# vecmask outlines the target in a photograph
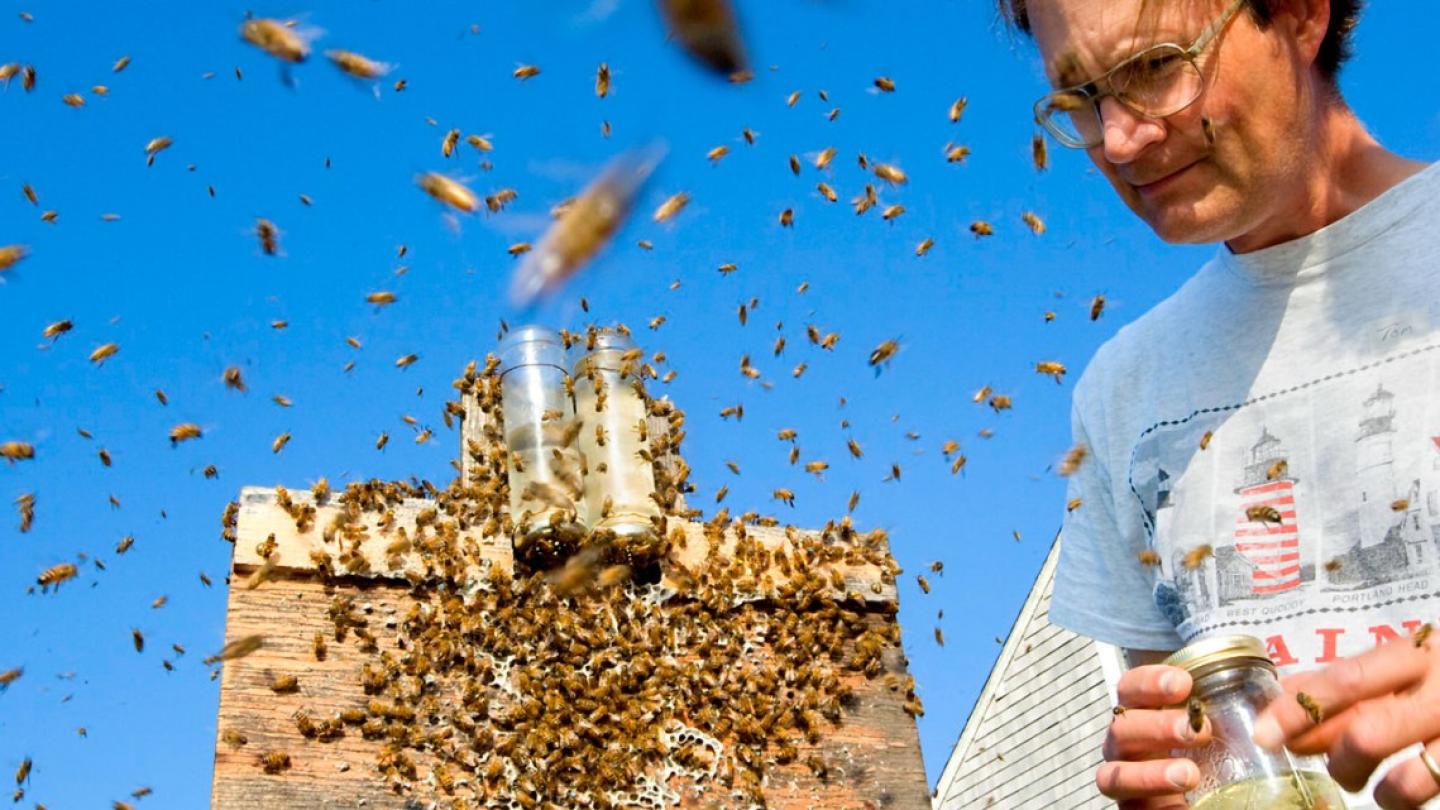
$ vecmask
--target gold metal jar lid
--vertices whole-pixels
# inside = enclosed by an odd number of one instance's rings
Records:
[[[1256,637],[1238,634],[1212,637],[1193,643],[1170,655],[1163,663],[1167,665],[1185,669],[1193,675],[1199,670],[1216,666],[1235,665],[1254,660],[1271,663],[1264,642]]]

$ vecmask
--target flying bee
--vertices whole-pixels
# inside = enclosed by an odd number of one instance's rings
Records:
[[[931,587],[927,579],[922,575],[917,575],[916,579],[919,586],[924,593],[928,595],[931,591]]]
[[[1203,727],[1205,718],[1204,703],[1198,698],[1193,696],[1188,699],[1186,706],[1187,717],[1189,726],[1193,733],[1198,734]]]
[[[1160,565],[1161,561],[1160,555],[1156,552],[1150,549],[1146,549],[1139,552],[1137,556],[1139,562],[1143,565],[1149,567],[1156,567]]]
[[[17,441],[8,441],[0,444],[0,457],[5,459],[12,464],[22,460],[32,460],[35,456],[35,450],[33,445],[25,442]]]
[[[1042,219],[1036,213],[1029,211],[1024,211],[1021,216],[1022,220],[1032,231],[1036,236],[1045,234],[1046,226]]]
[[[541,73],[541,69],[537,65],[522,64],[515,69],[512,73],[513,77],[523,81],[527,80]]]
[[[125,55],[116,60],[112,67],[112,72],[118,73],[124,70],[131,63],[131,57]]]
[[[261,649],[264,645],[264,635],[255,634],[241,637],[224,645],[219,652],[203,660],[204,665],[210,665],[218,662],[234,660],[247,656]]]
[[[42,592],[46,592],[52,586],[58,590],[60,584],[76,577],[78,573],[77,567],[71,563],[60,563],[41,572],[37,578],[37,582],[42,588]]]
[[[1312,723],[1318,725],[1324,720],[1324,711],[1317,701],[1311,696],[1304,692],[1297,692],[1296,697],[1296,701],[1302,708]]]
[[[993,226],[989,223],[983,220],[975,220],[969,227],[970,231],[975,234],[976,238],[992,236],[994,233]]]
[[[919,243],[915,249],[915,255],[918,257],[922,257],[928,253],[934,245],[934,239],[927,237]]]
[[[719,145],[708,151],[706,157],[711,161],[717,163],[730,152],[729,147],[725,145]]]
[[[1255,505],[1247,508],[1245,514],[1248,520],[1261,523],[1270,523],[1281,524],[1283,521],[1283,517],[1277,508],[1269,505]]]
[[[118,353],[119,349],[118,343],[110,342],[101,345],[94,349],[89,357],[90,362],[103,365],[104,361]]]
[[[287,23],[267,18],[245,20],[240,29],[241,38],[283,62],[302,63],[309,55],[309,36],[301,33]]]
[[[1089,313],[1092,322],[1097,320],[1103,313],[1105,306],[1105,296],[1102,294],[1098,294],[1092,300]]]
[[[952,163],[964,162],[971,154],[971,150],[967,145],[947,145],[945,152],[947,162]]]
[[[967,457],[963,454],[958,454],[951,464],[950,471],[952,475],[957,474],[963,469],[967,462]]]
[[[822,461],[809,461],[804,466],[806,472],[821,476],[829,467],[828,462]]]
[[[772,493],[772,499],[780,501],[793,508],[795,495],[791,490],[784,488],[777,488]]]
[[[115,550],[117,555],[122,555],[132,547],[134,543],[134,539],[133,535],[126,535],[119,541]]]
[[[31,758],[27,756],[22,761],[15,774],[17,786],[23,784],[28,778],[32,769],[33,762]]]
[[[797,176],[800,174],[801,166],[798,156],[791,154],[788,158],[788,164],[793,174]]]
[[[193,423],[182,423],[172,427],[169,433],[169,437],[173,447],[181,442],[202,437],[202,431],[200,427]]]
[[[1032,153],[1032,161],[1037,171],[1044,172],[1048,167],[1048,152],[1046,140],[1043,135],[1039,133],[1035,133],[1032,137],[1031,147]]]
[[[956,99],[949,108],[948,116],[951,123],[959,123],[968,103],[967,98],[962,96]]]
[[[257,218],[255,226],[255,233],[263,253],[270,256],[276,255],[279,249],[278,244],[279,231],[273,222],[264,218]]]
[[[1214,556],[1213,547],[1209,544],[1200,544],[1188,551],[1182,559],[1182,566],[1187,570],[1194,570],[1200,567],[1206,559]]]
[[[230,366],[225,369],[222,376],[226,387],[244,393],[247,389],[246,384],[244,383],[240,369],[235,366]]]
[[[137,628],[132,628],[132,643],[137,653],[142,653],[145,645],[145,640],[141,631]]]
[[[887,221],[891,221],[904,214],[906,210],[904,204],[893,204],[884,208],[881,215],[883,220]]]
[[[908,183],[908,177],[906,173],[898,167],[891,164],[881,163],[875,163],[873,167],[874,174],[881,179],[894,185],[902,185]]]
[[[595,92],[598,98],[605,98],[608,94],[610,88],[611,74],[607,63],[601,62],[597,68],[595,84]]]
[[[62,96],[62,102],[68,105],[76,108],[84,106],[86,104],[84,97],[76,93],[72,93]]]
[[[894,82],[889,77],[881,76],[874,79],[874,86],[883,92],[889,93],[895,91],[896,87]]]
[[[488,135],[473,134],[466,136],[466,142],[476,150],[482,152],[486,152],[493,151],[493,145]],[[514,196],[512,191],[512,198]]]
[[[679,192],[666,199],[653,213],[652,218],[656,223],[668,221],[678,214],[689,203],[689,194],[685,192]]]
[[[24,671],[23,668],[13,668],[8,670],[0,671],[0,692],[8,687],[22,676]]]
[[[442,140],[442,156],[448,158],[452,156],[455,148],[459,143],[461,132],[458,128],[453,128],[446,133]]]
[[[479,209],[479,199],[473,191],[463,184],[444,175],[433,172],[427,172],[417,175],[416,182],[419,187],[433,198],[440,202],[464,213],[473,213]]]
[[[779,224],[783,227],[793,227],[793,223],[794,213],[792,208],[785,208],[780,214],[778,218]]]
[[[414,364],[419,359],[418,354],[411,353],[397,358],[394,364],[396,368],[404,369]]]
[[[377,438],[375,445],[375,450],[383,450],[389,439],[388,433],[382,431],[380,435]]]
[[[1042,361],[1035,364],[1036,372],[1040,374],[1049,375],[1053,377],[1058,385],[1061,383],[1063,377],[1067,370],[1063,364],[1055,361]]]
[[[1069,449],[1058,465],[1057,471],[1063,478],[1075,474],[1088,455],[1089,447],[1084,444],[1077,444]]]
[[[991,395],[992,391],[991,386],[986,385],[978,389],[971,399],[977,404],[983,403]]]
[[[829,202],[833,203],[838,200],[838,195],[831,186],[824,182],[819,182],[816,186],[817,191]]]
[[[352,51],[337,49],[333,49],[325,51],[325,56],[342,72],[357,79],[368,80],[373,80],[381,78],[391,70],[392,66],[385,63],[373,60],[361,54]]]
[[[890,339],[882,342],[873,349],[869,356],[868,360],[869,366],[876,367],[888,362],[896,355],[900,347],[898,340]]]
[[[33,492],[22,494],[16,498],[15,503],[20,516],[19,530],[22,534],[29,532],[33,525],[35,510],[35,496]]]
[[[991,408],[997,412],[1013,408],[1013,400],[1009,395],[995,394],[989,398],[988,403]]]

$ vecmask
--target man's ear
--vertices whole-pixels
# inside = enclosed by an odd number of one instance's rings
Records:
[[[1284,0],[1275,7],[1272,23],[1278,32],[1293,39],[1298,53],[1313,66],[1329,28],[1331,5],[1330,0]]]

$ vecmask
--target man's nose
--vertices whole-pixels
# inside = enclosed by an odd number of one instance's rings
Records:
[[[1162,120],[1139,115],[1111,96],[1100,100],[1103,142],[1102,146],[1105,159],[1112,164],[1118,165],[1131,163],[1148,145],[1164,140],[1166,133],[1166,124]]]

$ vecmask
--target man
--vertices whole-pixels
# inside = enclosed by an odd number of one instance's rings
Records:
[[[1265,745],[1329,753],[1331,772],[1347,790],[1361,789],[1381,760],[1420,741],[1440,757],[1440,639],[1421,646],[1403,640],[1427,621],[1440,621],[1440,183],[1440,168],[1396,156],[1377,143],[1346,105],[1336,83],[1360,0],[997,0],[1009,21],[1035,37],[1054,91],[1036,103],[1037,121],[1062,145],[1084,149],[1129,207],[1169,243],[1225,243],[1182,288],[1100,349],[1074,392],[1074,440],[1090,448],[1067,493],[1083,505],[1066,517],[1050,620],[1064,627],[1124,647],[1132,667],[1120,679],[1117,698],[1128,710],[1111,723],[1096,783],[1126,808],[1182,807],[1200,775],[1194,762],[1171,753],[1209,740],[1209,725],[1191,735],[1183,711],[1162,709],[1184,701],[1192,683],[1183,670],[1156,665],[1166,653],[1202,636],[1247,633],[1264,639],[1291,692],[1302,687],[1321,702],[1327,720],[1316,729],[1293,699],[1278,700],[1256,734]],[[1385,808],[1415,807],[1440,794],[1440,766],[1412,755],[1390,769],[1373,793]]]

